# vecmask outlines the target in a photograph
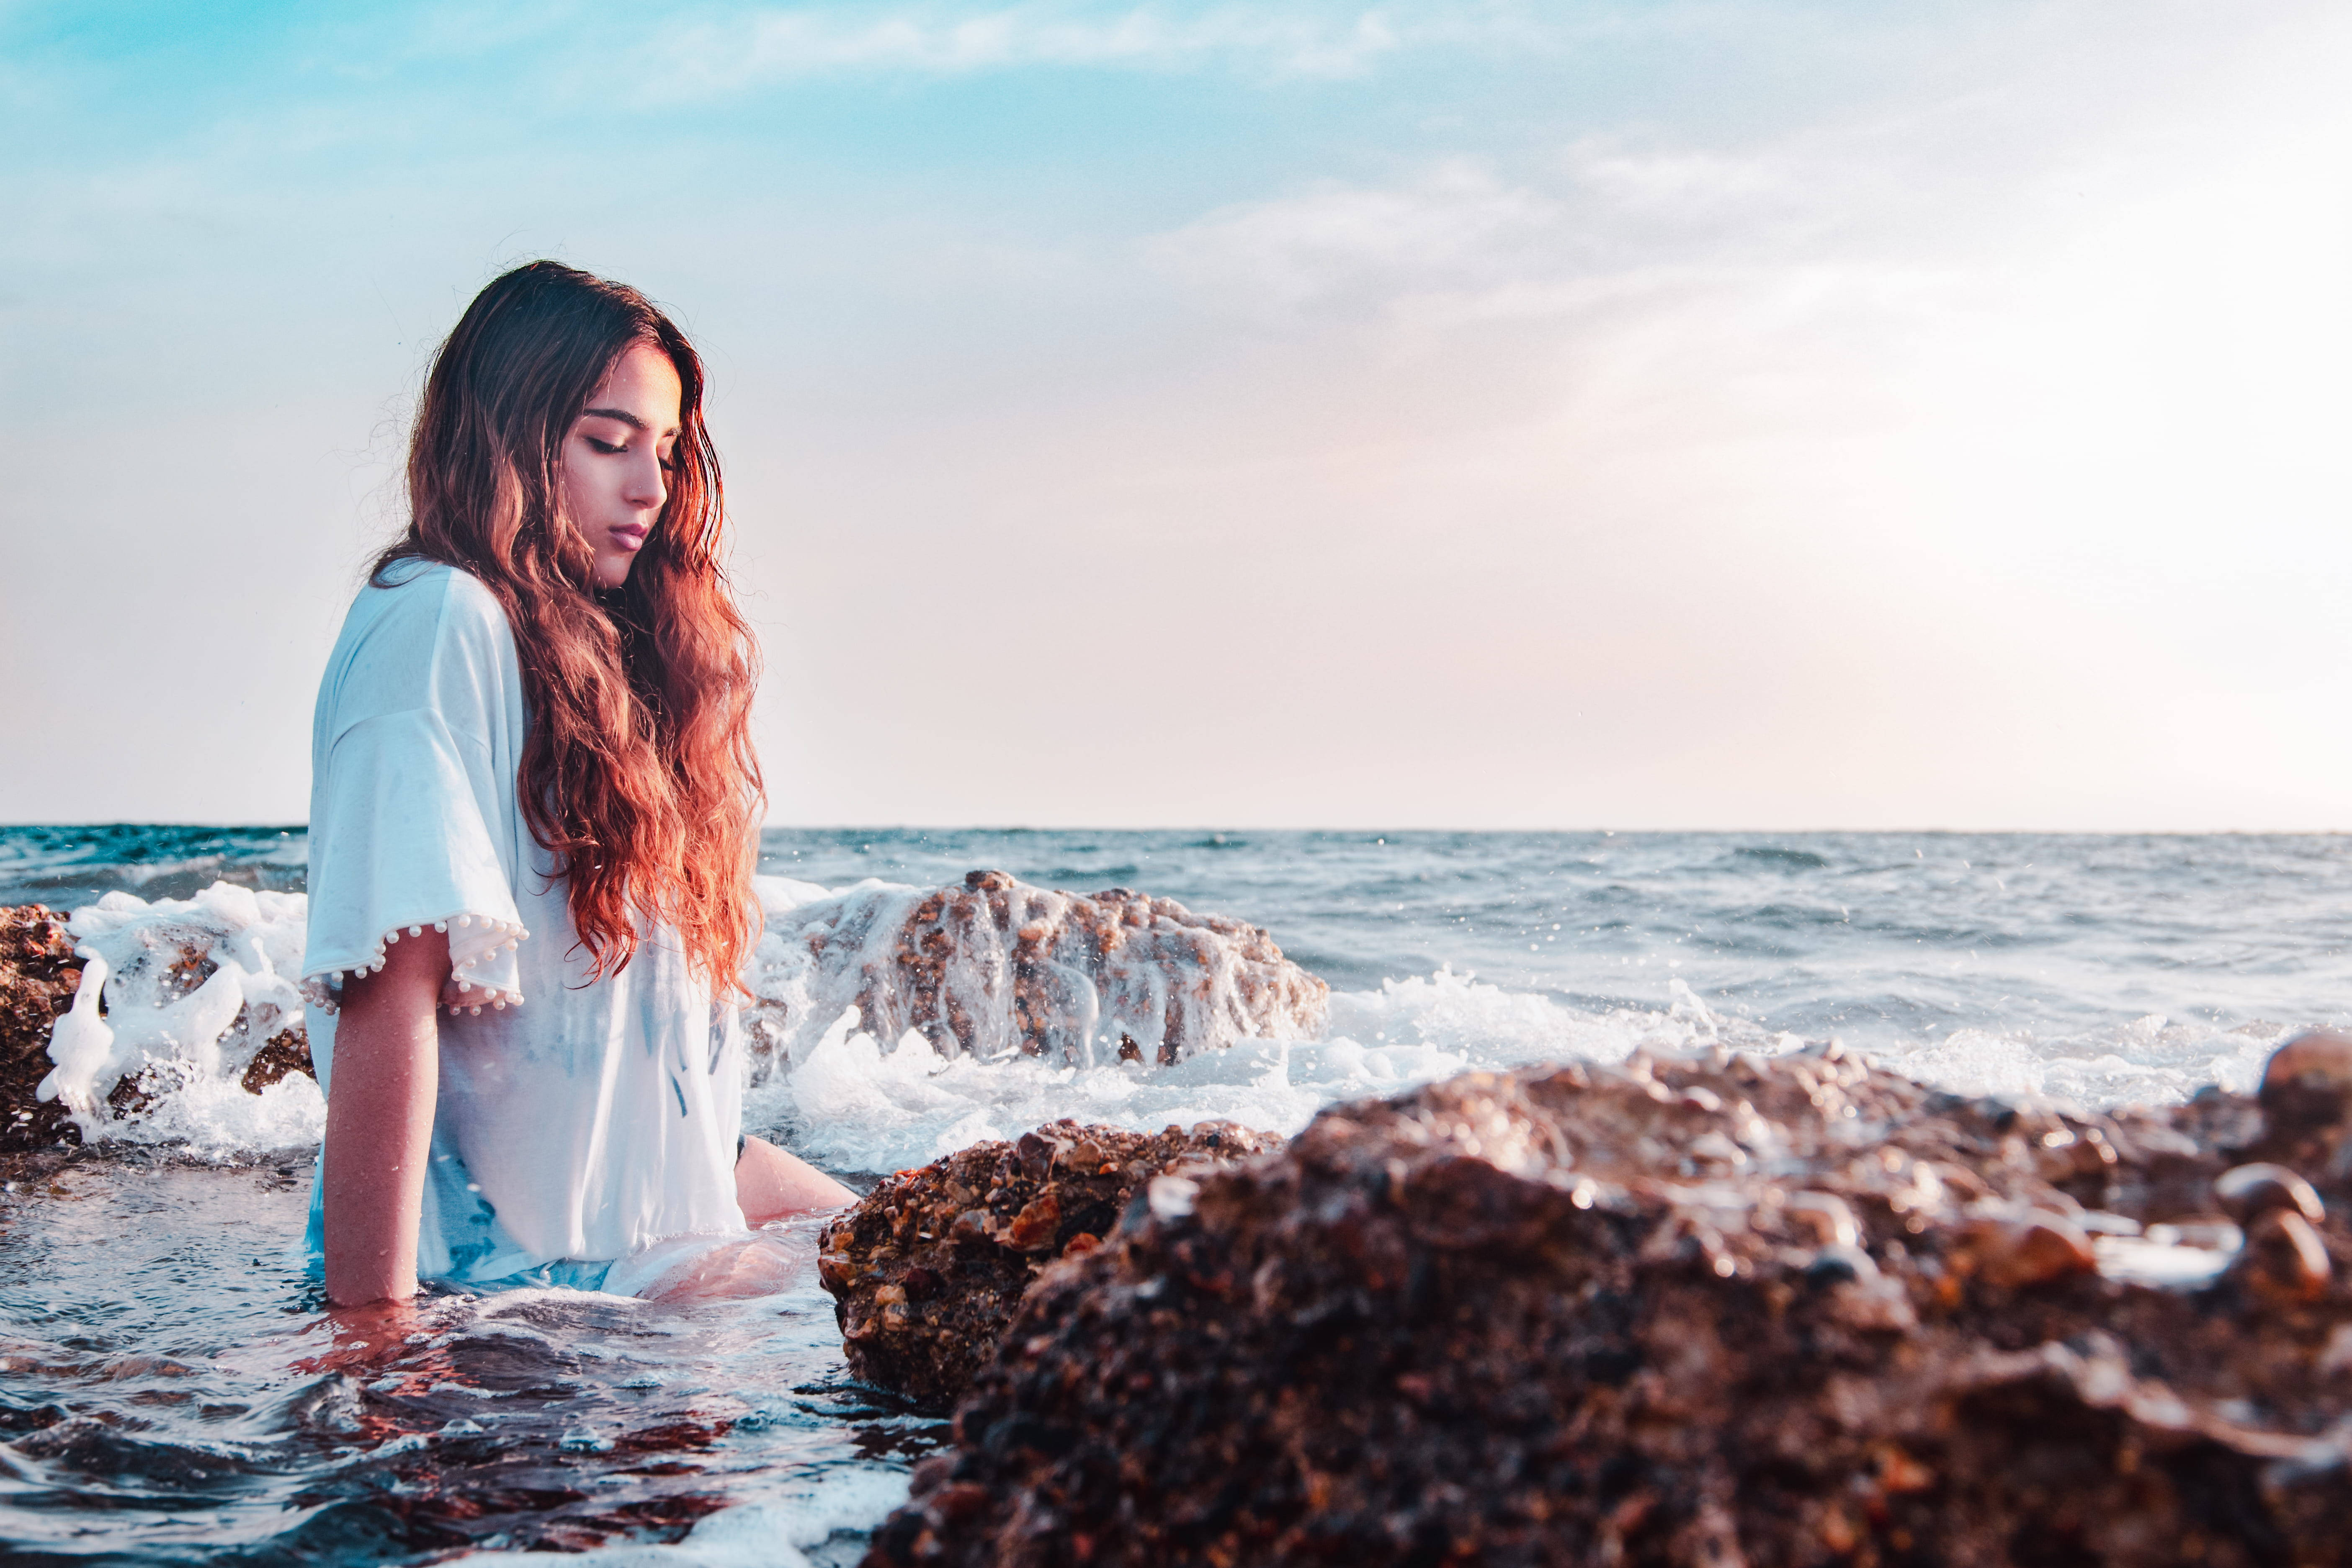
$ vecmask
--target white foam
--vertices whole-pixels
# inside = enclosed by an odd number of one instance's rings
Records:
[[[36,1092],[65,1103],[86,1142],[174,1142],[208,1154],[315,1142],[323,1128],[324,1104],[314,1081],[297,1074],[255,1095],[245,1092],[240,1081],[255,1053],[275,1036],[305,1022],[299,987],[307,900],[300,895],[263,892],[217,881],[191,899],[147,901],[117,890],[74,912],[68,925],[86,966],[74,1005],[53,1027],[49,1054],[54,1066]],[[149,1072],[145,1100],[119,1111],[107,1100],[123,1078]],[[212,972],[191,988],[187,977],[207,964]]]
[[[728,1508],[699,1521],[685,1539],[672,1545],[614,1544],[567,1556],[564,1563],[597,1568],[807,1568],[806,1548],[824,1543],[836,1530],[870,1531],[908,1497],[908,1482],[904,1472],[865,1467],[844,1467],[795,1477],[792,1483],[768,1490],[757,1500]],[[470,1558],[510,1553],[482,1552],[465,1554]]]
[[[2031,1032],[1960,1028],[1937,1040],[1890,1047],[1872,1053],[1880,1065],[1951,1092],[2053,1100],[2085,1106],[2180,1103],[2209,1083],[2240,1094],[2252,1092],[2269,1056],[2294,1029],[2283,1025],[2254,1024],[2224,1030],[2210,1025],[2153,1015],[2078,1035],[2042,1037]]]
[[[1070,1067],[1020,1054],[942,1058],[917,1034],[882,1040],[822,982],[798,931],[814,917],[864,947],[893,934],[923,890],[870,880],[845,890],[766,876],[755,880],[771,928],[744,973],[754,996],[793,1022],[755,1070],[745,1110],[751,1128],[779,1130],[802,1152],[834,1170],[877,1172],[904,1168],[1065,1116],[1147,1131],[1218,1118],[1286,1136],[1330,1103],[1397,1093],[1471,1069],[1502,1069],[1546,1060],[1618,1060],[1638,1047],[1664,1055],[1720,1045],[1771,1055],[1802,1043],[1716,1014],[1679,979],[1665,977],[1660,1007],[1582,1011],[1541,994],[1508,990],[1447,969],[1329,997],[1328,1027],[1318,1039],[1244,1039],[1167,1067],[1131,1062]],[[313,1080],[297,1074],[255,1096],[237,1082],[254,1047],[301,1015],[290,976],[299,974],[306,900],[217,884],[191,900],[145,901],[118,891],[75,913],[70,926],[88,964],[83,991],[53,1032],[48,1091],[65,1097],[87,1139],[180,1143],[198,1153],[224,1154],[316,1142],[324,1107]],[[2088,1104],[2180,1102],[2208,1082],[2249,1090],[2286,1028],[2256,1024],[2231,1030],[2151,1016],[2074,1037],[1962,1027],[1943,1037],[1873,1047],[1880,1063],[1941,1089]],[[152,1098],[125,1113],[110,1110],[104,1097],[123,1074],[151,1069]],[[210,959],[215,972],[194,991],[173,982],[168,966],[193,956]]]
[[[784,1128],[802,1152],[834,1168],[881,1172],[919,1164],[984,1140],[1009,1138],[1063,1115],[1145,1131],[1219,1118],[1282,1135],[1296,1132],[1322,1107],[1349,1100],[1390,1095],[1475,1068],[1506,1068],[1541,1060],[1617,1060],[1639,1047],[1664,1053],[1703,1048],[1726,1027],[1701,1006],[1672,1012],[1583,1013],[1540,995],[1515,993],[1443,969],[1430,976],[1386,982],[1379,991],[1334,994],[1327,1036],[1312,1041],[1247,1040],[1163,1068],[1134,1063],[1068,1068],[1025,1057],[991,1061],[940,1058],[912,1031],[890,1047],[860,1029],[855,1008],[837,1016],[815,1044],[752,1090],[746,1119]],[[1758,1031],[1754,1048],[1774,1048]]]

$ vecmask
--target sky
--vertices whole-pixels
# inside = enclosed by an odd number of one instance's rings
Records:
[[[2174,830],[2352,829],[2352,10],[2335,0],[1106,5],[121,5],[0,3],[0,415],[12,441],[0,501],[0,821],[299,822],[316,679],[368,557],[401,523],[396,465],[430,353],[474,292],[506,266],[548,255],[636,284],[670,308],[705,352],[734,529],[733,577],[767,658],[757,722],[774,824]]]

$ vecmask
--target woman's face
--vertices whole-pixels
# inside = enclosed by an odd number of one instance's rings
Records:
[[[682,384],[669,357],[656,347],[641,343],[630,348],[616,363],[575,420],[562,445],[560,467],[565,511],[593,550],[593,577],[599,587],[616,588],[625,582],[637,554],[652,533],[667,499],[669,466],[681,422]]]

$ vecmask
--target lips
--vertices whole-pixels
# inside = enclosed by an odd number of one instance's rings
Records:
[[[643,525],[613,525],[608,527],[608,534],[615,547],[632,552],[641,550],[650,530]]]

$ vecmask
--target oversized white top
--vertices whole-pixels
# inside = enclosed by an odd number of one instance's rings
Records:
[[[744,1068],[736,1012],[693,974],[674,930],[651,925],[626,968],[593,984],[551,857],[532,837],[518,805],[517,775],[526,719],[516,647],[499,604],[475,577],[442,564],[403,563],[356,597],[328,664],[315,710],[309,841],[309,921],[303,969],[312,1056],[322,1088],[331,1088],[336,1005],[345,974],[381,965],[386,942],[429,929],[447,931],[453,969],[439,1017],[439,1088],[419,1246],[419,1277],[480,1288],[530,1283],[631,1289],[629,1258],[669,1237],[743,1231],[733,1180]],[[320,1199],[314,1191],[310,1248],[320,1252]]]

